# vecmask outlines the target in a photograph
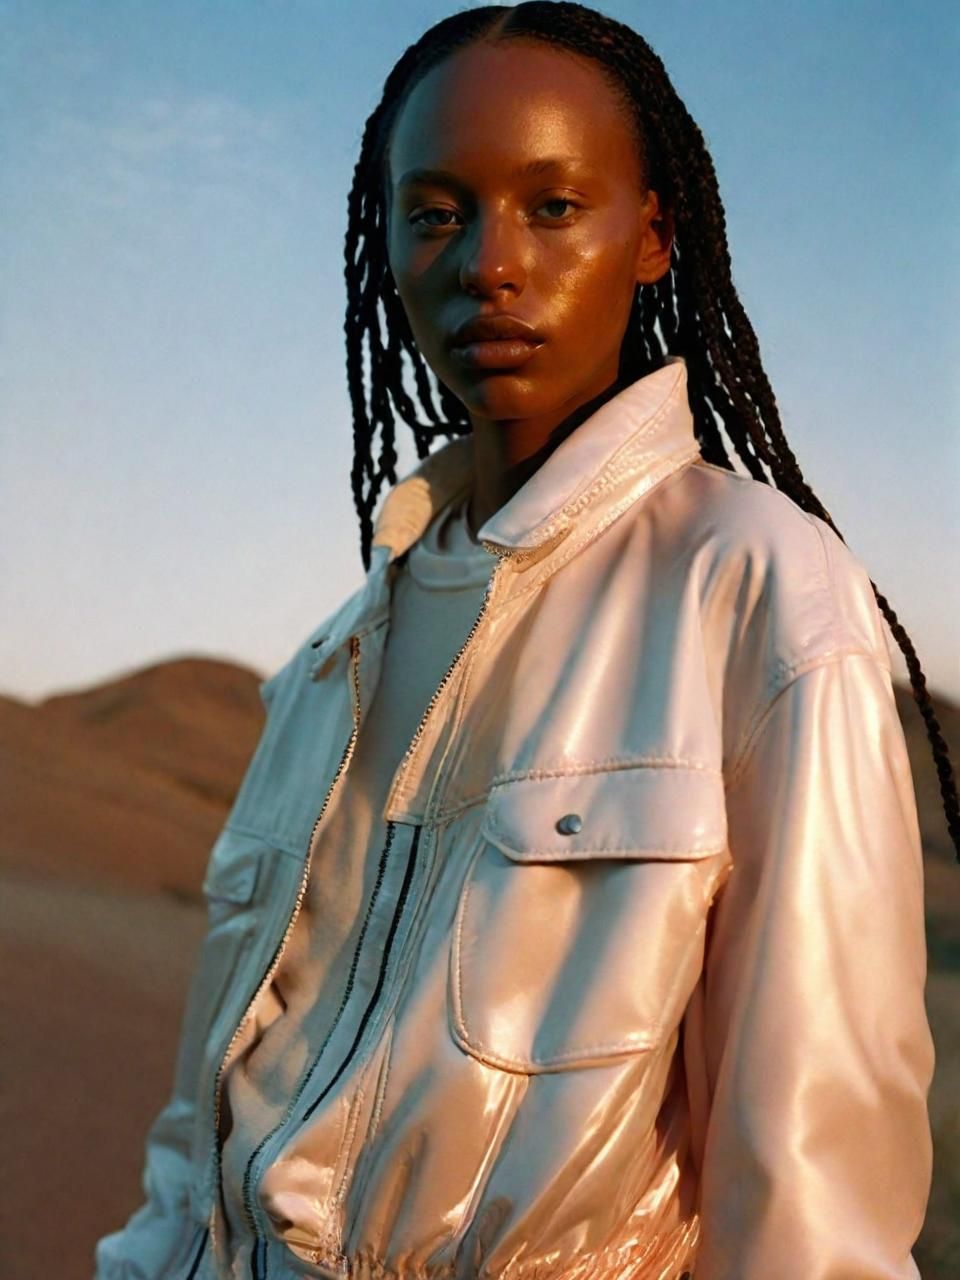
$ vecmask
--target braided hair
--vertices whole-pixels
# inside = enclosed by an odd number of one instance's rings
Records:
[[[845,541],[829,514],[806,481],[783,432],[775,396],[762,365],[757,337],[733,285],[724,214],[715,171],[701,132],[677,94],[659,57],[634,29],[587,6],[565,0],[529,0],[514,6],[486,5],[453,14],[435,24],[404,52],[386,79],[381,100],[366,122],[349,197],[345,247],[347,376],[353,413],[354,457],[350,481],[360,523],[362,564],[369,570],[375,505],[384,482],[396,483],[396,418],[411,428],[419,459],[425,458],[438,437],[450,440],[471,430],[466,408],[431,372],[420,354],[389,268],[387,256],[387,159],[390,134],[408,94],[426,73],[454,51],[474,43],[525,39],[544,42],[591,59],[609,84],[638,146],[644,180],[674,213],[675,233],[669,271],[656,283],[637,286],[620,356],[620,378],[628,383],[660,367],[667,352],[685,357],[690,406],[703,459],[733,471],[729,446],[755,480],[776,486],[806,511],[822,519]],[[871,580],[874,596],[906,660],[912,687],[932,748],[949,832],[960,862],[960,803],[947,749],[914,645],[891,606]],[[414,382],[417,405],[403,383],[405,353]],[[369,405],[362,371],[365,337],[369,362]]]

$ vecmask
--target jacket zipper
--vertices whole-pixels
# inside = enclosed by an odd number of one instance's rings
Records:
[[[398,900],[385,944],[377,983],[352,1044],[333,1077],[318,1098],[313,1101],[301,1117],[301,1123],[308,1119],[349,1065],[359,1048],[366,1026],[375,1016],[379,999],[385,980],[395,933],[403,912],[413,876],[423,823],[414,826],[408,861]],[[430,714],[453,672],[476,632],[486,612],[493,593],[493,580],[500,565],[494,568],[487,584],[479,613],[427,705],[399,767],[403,768],[419,742]],[[380,1026],[375,1026],[372,1035],[380,1032],[387,1015],[387,1001],[382,1006],[384,1013]],[[437,779],[435,778],[425,809],[426,818]],[[427,884],[433,865],[427,869]],[[396,968],[400,970],[400,956]],[[503,559],[503,553],[494,552]],[[493,549],[485,543],[489,551]]]
[[[494,567],[486,586],[480,609],[467,635],[430,699],[398,768],[396,777],[401,779],[407,768],[408,763],[421,738],[428,719],[437,701],[441,695],[454,669],[473,638],[486,612],[494,590],[494,583],[503,561],[508,553],[496,549],[494,545],[485,541],[481,544],[491,553],[498,557],[498,562]],[[432,787],[425,810],[424,818],[428,817],[433,791]]]
[[[303,871],[294,906],[280,943],[266,972],[262,977],[222,1056],[215,1078],[214,1089],[213,1155],[215,1171],[214,1198],[209,1221],[210,1246],[215,1250],[216,1240],[215,1230],[217,1189],[222,1173],[219,1137],[222,1080],[225,1065],[254,1004],[277,968],[299,914],[308,883],[317,830],[328,807],[333,792],[353,753],[359,729],[360,715],[359,662],[360,651],[359,638],[353,634],[350,638],[353,728],[312,829]]]
[[[359,639],[355,635],[351,639],[354,686],[354,729],[313,828],[303,875],[293,913],[276,954],[228,1045],[219,1069],[215,1086],[215,1148],[217,1152],[217,1177],[220,1177],[219,1135],[220,1088],[224,1064],[253,1004],[276,969],[299,912],[308,882],[317,831],[333,791],[353,752],[359,726]],[[409,858],[401,890],[391,923],[377,984],[352,1044],[336,1072],[322,1093],[310,1106],[302,1119],[309,1117],[346,1069],[355,1054],[367,1024],[373,1014],[383,986],[391,947],[412,881],[421,828],[419,823],[414,829]],[[431,697],[400,763],[398,777],[405,770],[421,738],[430,715],[460,659],[472,640],[488,608],[497,575],[505,554],[484,541],[485,548],[499,558],[487,583],[480,609],[469,631]],[[303,1078],[282,1120],[261,1143],[250,1158],[244,1178],[243,1203],[249,1226],[256,1236],[260,1231],[253,1202],[253,1166],[258,1156],[275,1134],[289,1123],[303,1090],[319,1061],[323,1051],[323,1046]],[[395,824],[390,821],[376,881],[367,912],[368,920],[379,891]],[[347,987],[330,1034],[336,1027],[349,995],[366,925],[366,920],[355,951]]]
[[[348,1001],[362,949],[368,923],[379,895],[395,830],[395,823],[388,820],[385,844],[381,853],[377,876],[357,942],[342,999],[326,1039],[302,1077],[281,1119],[257,1146],[247,1163],[242,1190],[244,1210],[250,1227],[257,1234],[260,1229],[253,1201],[258,1162],[262,1162],[272,1140],[288,1126],[339,1022]],[[341,1077],[353,1059],[381,995],[394,939],[407,899],[415,867],[421,826],[415,825],[403,881],[385,943],[376,985],[361,1019],[356,1035],[342,1062],[321,1092],[312,1102],[300,1118],[301,1125],[306,1122]],[[496,567],[485,590],[481,608],[467,636],[449,665],[440,683],[430,699],[401,762],[401,770],[415,750],[432,710],[449,680],[450,676],[475,633],[486,610]]]

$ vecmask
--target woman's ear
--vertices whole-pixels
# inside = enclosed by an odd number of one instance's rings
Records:
[[[641,235],[636,262],[636,280],[643,285],[659,281],[669,270],[675,229],[672,209],[665,205],[661,207],[658,193],[651,188],[644,197],[641,213]]]

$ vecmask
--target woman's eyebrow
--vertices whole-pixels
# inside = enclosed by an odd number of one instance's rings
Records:
[[[397,189],[418,183],[430,185],[445,185],[462,188],[468,185],[454,173],[441,169],[415,168],[406,172],[397,182]],[[511,177],[520,178],[536,175],[553,169],[580,168],[584,167],[584,162],[581,158],[573,156],[551,156],[528,162],[515,169]]]

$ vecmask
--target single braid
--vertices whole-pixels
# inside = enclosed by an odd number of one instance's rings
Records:
[[[419,352],[388,266],[386,240],[388,208],[387,155],[390,133],[409,92],[427,72],[454,51],[479,41],[534,40],[592,60],[612,89],[636,140],[645,186],[655,189],[674,216],[675,236],[668,273],[653,285],[638,286],[620,354],[620,376],[628,383],[660,367],[667,352],[685,357],[693,425],[705,460],[734,471],[727,442],[753,479],[776,487],[846,540],[803,476],[784,433],[776,400],[762,363],[757,337],[734,287],[724,212],[714,166],[701,132],[677,94],[659,57],[633,29],[584,5],[563,0],[530,0],[513,6],[488,5],[457,12],[437,23],[403,53],[386,79],[381,100],[366,122],[348,203],[348,226],[345,243],[347,377],[353,412],[354,457],[350,480],[360,524],[362,564],[369,570],[375,504],[383,484],[396,482],[396,419],[411,427],[419,458],[426,457],[436,440],[464,435],[471,429],[465,406],[434,376]],[[931,743],[949,833],[960,862],[960,802],[950,759],[914,646],[891,606],[871,580],[874,596],[907,662],[912,689]],[[414,375],[417,404],[403,386],[404,354]],[[364,342],[368,351],[369,379],[364,378]],[[383,309],[385,338],[378,308]]]

